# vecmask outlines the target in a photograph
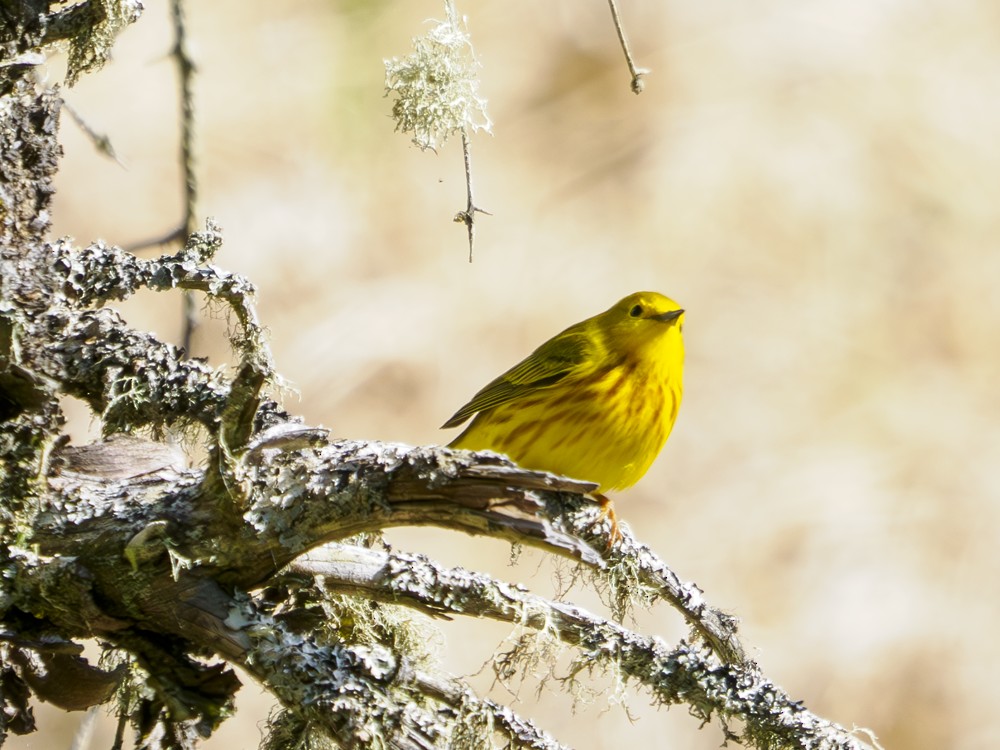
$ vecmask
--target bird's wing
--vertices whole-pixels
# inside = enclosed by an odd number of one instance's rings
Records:
[[[450,428],[460,425],[474,414],[518,399],[539,389],[550,387],[565,379],[589,360],[593,347],[588,338],[581,332],[567,331],[543,344],[524,360],[485,386],[464,406],[455,413],[441,428]]]

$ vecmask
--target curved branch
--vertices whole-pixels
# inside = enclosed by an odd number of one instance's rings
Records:
[[[622,619],[629,603],[623,599],[634,595],[635,586],[645,587],[646,593],[666,601],[684,616],[697,635],[705,641],[724,663],[744,664],[747,660],[744,650],[737,637],[738,619],[709,605],[703,597],[703,593],[695,584],[681,580],[649,546],[638,541],[625,523],[619,525],[620,540],[612,546],[608,533],[603,560],[608,570],[618,572],[624,580],[611,583],[622,590],[616,593],[615,609],[617,618]],[[600,511],[582,504],[576,511],[565,515],[568,534],[585,538],[595,527],[595,513],[601,519]],[[595,548],[602,548],[598,542],[591,542]]]
[[[403,525],[432,525],[528,544],[593,565],[601,565],[599,555],[581,539],[571,536],[541,512],[548,497],[579,497],[594,485],[523,469],[496,454],[475,454],[438,447],[413,447],[400,444],[345,440],[332,442],[318,449],[287,452],[255,449],[242,474],[252,500],[244,514],[248,535],[237,559],[232,559],[232,549],[211,549],[211,556],[227,568],[241,567],[240,585],[252,586],[315,546],[362,533]]]
[[[161,427],[178,423],[200,423],[211,429],[224,406],[231,390],[226,380],[203,360],[184,360],[174,346],[160,342],[154,336],[129,329],[122,318],[111,309],[105,308],[74,314],[55,309],[37,318],[35,325],[48,331],[47,337],[26,336],[21,343],[23,354],[33,365],[33,370],[60,383],[63,391],[82,400],[103,418],[105,433],[148,426]]]
[[[479,573],[442,567],[425,557],[339,545],[324,549],[324,559],[296,561],[295,568],[323,577],[326,588],[340,593],[361,594],[383,601],[444,613],[487,617],[543,632],[580,650],[576,671],[599,665],[642,683],[660,704],[688,703],[699,717],[707,720],[715,713],[725,720],[743,720],[745,739],[760,748],[792,746],[796,741],[821,750],[861,750],[867,746],[839,726],[814,715],[761,675],[755,665],[723,665],[685,643],[671,650],[658,638],[640,635],[569,604],[553,602]]]

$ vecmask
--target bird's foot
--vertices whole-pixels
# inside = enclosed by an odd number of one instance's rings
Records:
[[[607,550],[610,550],[622,537],[619,527],[613,501],[603,494],[596,493],[591,494],[598,503],[600,507],[600,517],[602,521],[606,518],[610,525],[610,531]]]

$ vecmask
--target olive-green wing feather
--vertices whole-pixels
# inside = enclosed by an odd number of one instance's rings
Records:
[[[524,360],[485,386],[464,406],[455,413],[441,428],[457,427],[476,413],[516,400],[539,389],[550,387],[563,380],[572,373],[580,370],[580,366],[588,361],[593,346],[582,331],[575,331],[571,328],[543,344]]]

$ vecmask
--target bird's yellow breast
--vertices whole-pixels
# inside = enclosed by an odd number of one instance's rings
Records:
[[[644,475],[662,448],[674,424],[682,395],[681,364],[662,356],[626,359],[616,366],[539,390],[516,401],[502,404],[478,414],[466,430],[452,443],[453,447],[473,450],[488,449],[504,453],[523,467],[550,472],[597,483],[601,492],[631,486]]]

